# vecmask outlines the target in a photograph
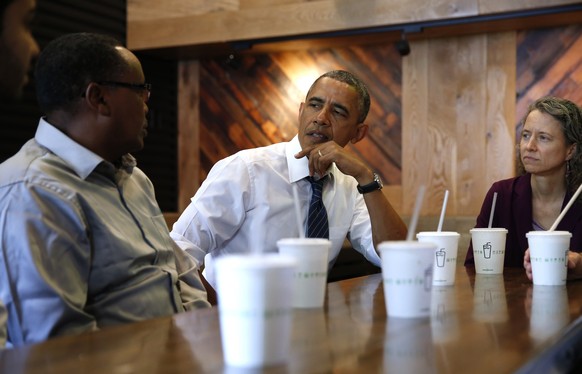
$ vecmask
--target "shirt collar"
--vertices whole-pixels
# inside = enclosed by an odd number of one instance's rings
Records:
[[[307,156],[300,159],[295,159],[295,154],[302,150],[300,143],[298,139],[298,134],[292,140],[287,143],[286,150],[286,155],[289,172],[289,179],[291,183],[294,183],[309,176],[309,169]],[[332,163],[326,174],[332,177],[337,170],[335,163]]]
[[[48,149],[68,164],[80,178],[85,179],[102,163],[113,165],[88,149],[79,144],[41,117],[35,136],[35,140],[42,146]],[[121,162],[121,166],[126,172],[131,173],[132,169],[135,165],[135,160],[131,155],[127,154],[122,157]]]

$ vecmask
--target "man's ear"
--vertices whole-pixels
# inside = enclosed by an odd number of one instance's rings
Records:
[[[101,115],[108,116],[110,115],[110,109],[108,104],[109,98],[107,94],[107,91],[103,89],[103,87],[96,83],[92,82],[86,87],[83,98],[86,105],[92,110]]]
[[[360,141],[367,135],[368,129],[369,128],[367,124],[363,123],[359,123],[357,126],[356,133],[354,137],[349,141],[353,144],[354,144]]]

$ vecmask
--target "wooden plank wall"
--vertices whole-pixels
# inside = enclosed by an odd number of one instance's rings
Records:
[[[342,69],[355,72],[368,84],[372,99],[371,109],[366,122],[370,125],[370,134],[366,139],[354,145],[349,145],[350,149],[364,159],[381,174],[387,185],[399,186],[401,182],[401,58],[392,44],[355,46],[344,48],[286,52],[269,54],[237,56],[235,60],[226,62],[222,59],[202,60],[200,73],[201,97],[200,145],[202,170],[201,179],[205,178],[205,174],[216,161],[243,149],[267,145],[277,142],[290,140],[297,132],[297,119],[299,104],[303,101],[310,84],[320,75],[329,70]]]
[[[582,25],[573,25],[568,27],[532,30],[527,32],[518,33],[518,40],[517,57],[518,61],[516,82],[517,104],[516,120],[520,121],[526,112],[529,104],[541,96],[549,94],[566,98],[582,106]]]
[[[411,54],[403,59],[403,178],[402,213],[411,214],[419,186],[426,185],[427,192],[421,214],[426,215],[439,215],[445,191],[450,190],[447,212],[451,215],[472,215],[478,212],[484,195],[492,181],[513,176],[514,140],[514,130],[515,32],[428,40],[411,43]]]
[[[193,193],[200,185],[201,181],[199,178],[201,168],[200,165],[200,144],[199,137],[200,129],[199,125],[200,115],[199,111],[200,101],[199,72],[199,61],[181,61],[178,67],[178,113],[178,191],[177,203],[178,212],[182,212],[187,206]]]
[[[346,68],[363,77],[371,86],[373,105],[369,119],[374,124],[370,140],[352,148],[381,172],[387,183],[385,191],[399,212],[405,216],[411,213],[416,191],[420,184],[428,185],[427,198],[422,213],[425,217],[439,214],[445,188],[451,191],[447,213],[451,216],[475,216],[479,211],[483,196],[493,181],[513,175],[515,134],[522,110],[535,98],[550,93],[564,96],[582,105],[582,57],[579,52],[582,41],[582,25],[559,28],[425,40],[411,42],[411,55],[401,58],[390,44],[276,53],[266,55],[242,56],[233,64],[222,59],[208,59],[200,62],[200,122],[191,118],[180,122],[182,126],[199,128],[200,136],[200,182],[216,161],[241,149],[289,139],[295,134],[297,110],[307,88],[301,82],[309,82],[321,73],[333,68]],[[183,183],[190,183],[183,195],[185,205],[197,186],[190,178]]]
[[[288,36],[405,23],[417,21],[479,15],[478,0],[404,0],[390,1],[284,0],[278,1],[224,0],[213,2],[201,0],[172,0],[168,1],[150,0],[128,0],[128,46],[133,49],[157,48],[271,37]],[[565,0],[545,0],[562,4]],[[152,33],[152,27],[158,32]]]
[[[167,0],[128,0],[127,18],[128,22],[127,42],[130,49],[148,49],[198,45],[274,37],[283,37],[375,27],[468,17],[493,15],[500,12],[509,12],[579,3],[577,0],[393,0],[358,1],[350,0]]]

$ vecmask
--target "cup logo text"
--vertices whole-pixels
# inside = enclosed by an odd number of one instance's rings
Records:
[[[566,250],[564,254],[564,256],[558,257],[550,257],[540,256],[530,257],[530,262],[535,263],[561,263],[565,266],[567,266],[567,255],[568,251]]]
[[[327,272],[295,272],[294,275],[295,278],[300,279],[320,278],[326,278],[327,276]]]

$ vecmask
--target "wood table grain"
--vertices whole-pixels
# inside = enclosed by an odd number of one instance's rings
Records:
[[[433,287],[431,318],[409,319],[387,318],[381,273],[328,284],[325,307],[320,309],[294,310],[293,329],[290,359],[286,365],[268,368],[258,371],[268,373],[374,373],[510,373],[532,369],[539,359],[561,344],[581,314],[582,282],[574,280],[563,287],[534,287],[525,276],[523,269],[506,269],[501,276],[476,276],[473,269],[458,265],[455,287]],[[200,310],[74,336],[55,338],[46,342],[0,352],[0,373],[140,373],[249,372],[226,367],[223,362],[218,317],[218,308]]]

